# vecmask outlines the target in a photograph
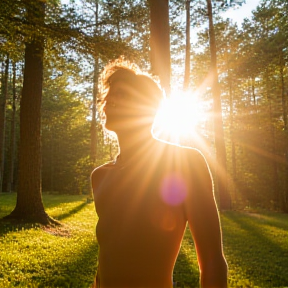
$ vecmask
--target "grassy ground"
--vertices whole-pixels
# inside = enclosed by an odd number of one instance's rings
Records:
[[[0,232],[0,288],[14,287],[89,287],[93,281],[96,269],[96,263],[98,248],[95,238],[95,226],[97,220],[93,203],[87,204],[84,196],[43,195],[46,210],[50,216],[60,220],[63,226],[56,229],[43,229],[37,226],[12,227],[1,225]],[[8,195],[2,194],[0,197],[0,218],[12,210],[15,204],[15,195]]]
[[[97,221],[93,203],[86,203],[86,196],[44,195],[45,208],[49,215],[61,221],[64,225],[56,229],[44,229],[39,226],[31,225],[12,227],[8,225],[0,224],[0,288],[17,287],[89,287],[93,281],[94,275],[96,270],[98,249],[95,237],[95,226]],[[229,281],[230,287],[246,288],[255,287],[288,287],[288,215],[272,213],[253,213],[225,212],[221,217],[223,230],[224,248],[229,267]],[[198,287],[199,279],[199,273],[194,246],[188,230],[185,234],[179,256],[174,270],[174,281],[177,282],[177,287]],[[0,194],[0,218],[8,214],[13,208],[15,204],[15,194]]]

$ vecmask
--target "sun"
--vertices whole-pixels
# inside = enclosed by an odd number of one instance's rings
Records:
[[[157,113],[155,118],[153,132],[156,137],[171,142],[178,143],[182,140],[192,139],[197,137],[199,130],[207,120],[207,113],[205,113],[203,102],[199,101],[199,97],[195,94],[188,92],[175,91],[171,96],[163,101]]]

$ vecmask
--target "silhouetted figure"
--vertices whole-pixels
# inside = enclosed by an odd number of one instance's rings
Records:
[[[156,140],[152,137],[151,130],[155,114],[163,96],[161,89],[151,77],[143,74],[135,68],[127,67],[123,64],[116,63],[107,67],[103,73],[102,84],[106,91],[103,100],[103,110],[106,116],[105,128],[117,133],[120,149],[120,153],[115,162],[106,164],[95,169],[92,174],[92,184],[96,209],[99,219],[96,229],[96,233],[99,245],[99,263],[95,286],[103,288],[118,287],[142,287],[169,288],[173,286],[172,277],[174,265],[180,248],[187,222],[191,231],[195,243],[200,270],[201,287],[227,287],[227,265],[223,255],[221,233],[218,213],[213,192],[213,186],[209,169],[203,156],[198,150],[180,147]]]

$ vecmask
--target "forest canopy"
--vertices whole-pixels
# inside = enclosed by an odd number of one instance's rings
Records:
[[[113,159],[117,153],[117,140],[103,129],[100,114],[97,107],[99,73],[108,62],[121,56],[139,65],[141,69],[151,72],[150,49],[150,22],[149,1],[116,0],[87,0],[63,2],[56,0],[24,0],[18,1],[2,0],[0,7],[0,60],[1,64],[0,117],[0,184],[1,192],[17,191],[19,186],[19,161],[21,120],[20,111],[26,105],[21,102],[28,88],[23,87],[26,72],[24,68],[29,49],[43,70],[43,85],[37,87],[42,91],[40,119],[41,125],[41,161],[40,166],[42,191],[51,193],[90,194],[89,175],[94,167]],[[224,1],[212,1],[217,60],[217,68],[220,90],[228,184],[228,191],[234,208],[257,207],[288,212],[288,125],[287,120],[288,77],[287,73],[288,51],[288,2],[277,0],[262,0],[252,14],[251,19],[244,19],[241,27],[229,19],[223,19],[223,12],[244,5],[244,1]],[[206,118],[198,125],[203,145],[199,147],[188,132],[178,140],[180,144],[199,148],[203,151],[215,173],[215,136],[213,110],[209,32],[206,1],[182,1],[170,0],[169,7],[171,69],[171,87],[182,89],[186,78],[186,89],[192,93],[196,92],[199,99],[205,108]],[[192,34],[197,36],[197,41],[187,41],[187,24]],[[170,119],[178,116],[172,109]],[[189,17],[187,18],[187,2],[189,7]]]

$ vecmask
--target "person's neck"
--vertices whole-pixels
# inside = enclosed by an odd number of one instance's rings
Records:
[[[126,132],[121,131],[117,132],[118,141],[120,149],[120,156],[119,156],[117,161],[120,162],[124,163],[129,161],[133,161],[133,159],[136,159],[142,156],[145,151],[150,145],[153,140],[153,139],[150,127],[146,129],[141,129],[130,131],[124,131]]]

